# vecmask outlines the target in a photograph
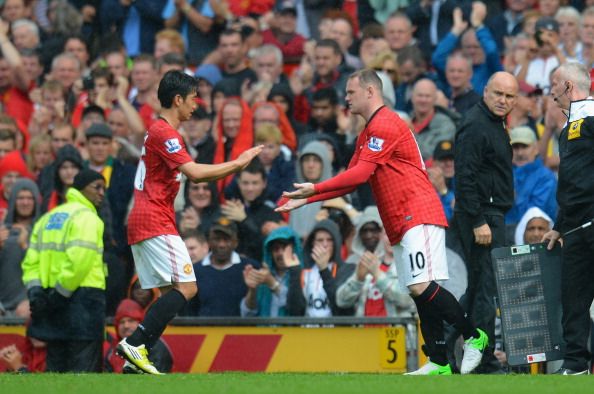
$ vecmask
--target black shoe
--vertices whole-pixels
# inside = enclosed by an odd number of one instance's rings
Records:
[[[579,371],[572,370],[572,369],[565,368],[561,368],[554,373],[554,374],[563,375],[589,375],[590,373],[590,371],[588,369]]]

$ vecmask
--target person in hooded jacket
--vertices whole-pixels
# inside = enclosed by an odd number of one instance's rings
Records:
[[[31,180],[23,178],[16,182],[12,188],[6,217],[0,225],[0,315],[29,318],[29,306],[26,294],[26,290],[21,279],[22,274],[21,263],[27,251],[29,235],[33,225],[39,216],[40,206],[40,195],[36,184]]]
[[[355,316],[373,316],[377,317],[390,316],[411,316],[414,304],[413,300],[408,294],[401,291],[394,262],[393,254],[389,242],[386,238],[379,212],[376,206],[367,207],[357,221],[356,235],[351,246],[352,252],[345,263],[356,264],[356,271],[337,289],[336,302],[339,307],[344,308],[355,307]]]
[[[32,178],[32,176],[29,172],[23,155],[20,151],[13,151],[6,154],[0,161],[0,222],[4,220],[8,207],[12,188],[14,184],[18,179],[23,177]]]
[[[297,261],[298,265],[302,267],[302,248],[300,239],[297,233],[289,227],[285,226],[273,230],[264,241],[263,252],[263,267],[259,269],[251,267],[244,270],[244,279],[249,290],[241,303],[241,316],[278,317],[287,315],[287,296],[290,278],[286,261]]]
[[[296,258],[284,262],[288,267],[290,281],[287,297],[287,310],[289,315],[294,316],[319,317],[328,317],[340,315],[353,315],[353,308],[340,308],[336,302],[336,290],[354,271],[355,265],[344,263],[340,255],[340,248],[342,241],[338,226],[333,221],[326,219],[316,224],[304,245],[304,269]]]
[[[124,338],[132,334],[132,333],[144,318],[145,311],[142,306],[132,299],[123,299],[117,307],[114,320],[115,335],[108,333],[104,345],[104,352],[103,371],[115,373],[137,373],[137,372],[125,366],[125,361],[116,352],[117,344]],[[170,372],[173,365],[173,357],[169,348],[161,337],[152,348],[148,358],[160,372]]]
[[[41,190],[42,197],[41,212],[43,213],[47,212],[66,201],[66,190],[72,185],[74,178],[83,167],[83,161],[81,156],[77,149],[71,145],[66,145],[58,150],[56,160],[52,163],[54,170],[54,182],[51,189]]]
[[[317,141],[313,141],[304,146],[298,159],[296,165],[296,183],[311,182],[320,182],[330,178],[332,175],[332,167],[329,156],[328,149],[322,142]],[[304,206],[299,209],[294,211],[289,214],[289,224],[299,235],[302,239],[306,238],[316,224],[316,215],[322,208],[323,202],[316,202]]]

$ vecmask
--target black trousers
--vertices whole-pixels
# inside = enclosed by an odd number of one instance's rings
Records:
[[[102,354],[103,340],[67,340],[53,340],[47,342],[46,371],[51,372],[102,372]]]
[[[492,234],[491,246],[483,246],[475,243],[473,225],[469,216],[456,212],[453,218],[451,227],[452,235],[456,237],[462,250],[468,273],[468,284],[467,291],[461,299],[461,304],[471,318],[474,326],[485,331],[489,338],[489,345],[485,351],[482,363],[490,363],[495,359],[493,355],[495,341],[495,323],[496,311],[495,298],[497,294],[493,266],[490,253],[493,248],[504,246],[505,240],[505,226],[503,213],[483,214]]]
[[[563,263],[562,268],[562,302],[563,312],[562,317],[563,335],[566,346],[563,367],[578,371],[587,370],[590,354],[587,345],[591,324],[589,309],[594,297],[594,230],[592,226],[569,235],[564,238],[564,246],[562,250]]]

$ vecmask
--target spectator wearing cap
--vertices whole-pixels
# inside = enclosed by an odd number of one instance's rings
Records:
[[[272,44],[280,49],[285,62],[291,64],[298,64],[304,54],[304,46],[306,39],[300,34],[296,32],[297,26],[297,8],[290,6],[283,6],[275,13],[276,19],[269,29],[262,31],[263,44]]]
[[[433,153],[433,166],[427,169],[428,176],[439,196],[446,215],[447,220],[450,221],[453,215],[455,199],[455,186],[454,177],[455,173],[454,158],[454,149],[452,140],[445,140],[438,143]]]
[[[536,132],[536,120],[539,116],[539,104],[537,98],[543,94],[542,89],[530,85],[525,82],[520,80],[518,83],[519,89],[516,104],[510,113],[507,120],[507,124],[510,129],[521,126],[527,126]]]
[[[463,114],[473,106],[480,101],[481,97],[472,87],[473,65],[470,59],[460,54],[454,54],[449,56],[446,64],[445,75],[449,89],[449,108],[455,110],[458,114]]]
[[[195,74],[194,74],[198,81],[198,91],[197,89],[198,96],[204,104],[205,110],[208,115],[213,114],[212,96],[214,87],[222,80],[222,76],[218,66],[211,64],[203,64],[197,68]]]
[[[105,224],[105,252],[104,256],[110,273],[107,284],[107,308],[108,314],[112,315],[119,302],[124,296],[128,281],[125,277],[125,263],[121,258],[129,253],[125,228],[125,220],[129,204],[132,197],[134,188],[133,184],[136,169],[133,165],[126,163],[112,155],[113,134],[111,129],[106,123],[94,123],[85,131],[86,141],[86,147],[88,151],[89,159],[84,162],[84,167],[102,174],[106,184],[105,200],[99,208],[99,214]]]
[[[480,2],[473,2],[469,20],[464,20],[461,9],[456,7],[453,12],[453,25],[450,32],[441,39],[434,51],[431,60],[443,82],[444,78],[447,58],[456,48],[459,43],[462,54],[472,60],[473,67],[472,86],[478,94],[482,94],[488,80],[494,72],[503,70],[497,45],[489,29],[483,24],[487,14],[486,6]]]
[[[27,335],[47,342],[47,372],[101,372],[105,309],[105,271],[102,254],[104,225],[96,212],[105,195],[105,181],[102,175],[92,170],[83,170],[78,173],[66,194],[67,201],[41,217],[35,225],[31,234],[30,245],[22,265],[23,277],[30,303],[32,319]]]
[[[513,151],[513,170],[515,199],[512,207],[505,216],[506,224],[517,224],[529,208],[537,207],[544,211],[551,218],[556,218],[557,206],[555,195],[558,184],[554,173],[544,165],[543,161],[538,155],[537,139],[535,131],[525,125],[511,129],[510,138]]]
[[[522,66],[517,73],[516,76],[519,81],[523,81],[535,87],[540,88],[546,91],[550,85],[550,74],[558,66],[566,61],[565,56],[559,46],[560,42],[559,28],[559,24],[553,17],[540,17],[536,23],[535,28],[535,37],[539,51],[537,56],[526,65]]]
[[[238,229],[236,223],[221,216],[211,227],[208,234],[208,240],[210,252],[202,261],[194,264],[194,269],[199,292],[188,304],[188,315],[209,317],[232,316],[240,316],[240,303],[248,291],[242,274],[248,265],[259,270],[261,264],[256,260],[240,256],[236,251],[238,244]]]

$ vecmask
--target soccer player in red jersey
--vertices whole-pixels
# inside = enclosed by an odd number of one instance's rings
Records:
[[[439,199],[429,180],[421,155],[412,132],[398,115],[386,107],[383,102],[381,81],[373,70],[360,70],[351,75],[347,83],[346,100],[352,113],[362,115],[367,122],[357,141],[354,153],[347,171],[318,184],[307,183],[295,184],[296,191],[283,193],[289,201],[276,210],[283,212],[298,208],[308,203],[332,198],[352,192],[360,184],[369,182],[396,259],[399,281],[408,288],[418,310],[422,335],[426,343],[426,352],[430,361],[418,370],[410,373],[416,375],[452,374],[447,358],[443,329],[443,320],[453,325],[462,333],[465,341],[461,373],[469,373],[478,366],[488,341],[486,334],[473,326],[454,296],[435,282],[448,278],[445,244],[445,229],[447,222]]]
[[[242,170],[262,151],[262,145],[244,151],[236,160],[214,165],[198,164],[193,161],[187,151],[183,140],[177,129],[181,121],[188,120],[196,107],[197,79],[179,71],[171,71],[165,74],[158,87],[158,97],[162,107],[159,119],[153,123],[146,134],[135,178],[134,205],[128,218],[128,241],[131,246],[137,272],[143,289],[159,288],[162,295],[148,310],[143,321],[133,334],[119,343],[117,352],[125,358],[130,369],[152,374],[161,374],[147,359],[149,349],[159,338],[169,322],[197,292],[196,279],[188,252],[177,231],[173,206],[183,174],[195,183],[213,181]]]

